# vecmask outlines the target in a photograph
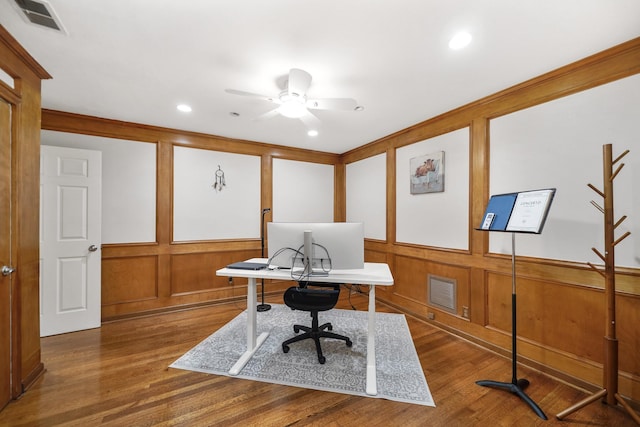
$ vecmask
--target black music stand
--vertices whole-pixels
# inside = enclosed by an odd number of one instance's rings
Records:
[[[543,420],[549,419],[539,407],[524,391],[530,384],[527,379],[517,377],[517,355],[516,346],[517,342],[516,323],[517,314],[516,299],[516,281],[515,238],[515,232],[540,234],[544,225],[548,211],[555,193],[555,189],[546,189],[496,195],[490,198],[481,227],[477,230],[511,232],[512,237],[512,382],[501,382],[490,380],[475,381],[477,385],[505,390],[518,396],[529,405],[534,412]]]
[[[264,258],[264,254],[265,230],[264,232],[265,214],[270,212],[270,208],[264,208],[262,211],[261,234],[261,257]],[[258,304],[256,308],[258,312],[262,312],[267,311],[271,309],[271,305],[265,304],[264,299],[264,277],[261,280],[261,304]]]

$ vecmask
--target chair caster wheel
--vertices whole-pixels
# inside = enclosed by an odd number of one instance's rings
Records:
[[[326,360],[327,359],[323,356],[322,356],[318,358],[320,364],[325,364]]]
[[[298,326],[294,326],[293,331],[294,329],[294,333],[297,333],[295,334],[299,333],[300,330]]]
[[[346,343],[347,347],[352,347],[353,344],[351,340],[347,340]]]
[[[288,353],[290,348],[288,347],[290,346],[284,345],[282,347],[284,353]]]
[[[328,330],[331,331],[333,330],[332,326],[330,323],[327,327]]]

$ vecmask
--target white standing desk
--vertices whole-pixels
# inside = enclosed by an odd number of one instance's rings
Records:
[[[367,350],[366,393],[370,395],[377,395],[375,347],[375,286],[393,286],[393,277],[387,264],[381,263],[365,263],[364,269],[350,270],[334,270],[327,276],[313,276],[304,280],[323,282],[356,284],[369,285]],[[263,279],[292,280],[290,270],[245,270],[224,268],[216,271],[217,276],[248,278],[247,301],[247,349],[230,370],[229,375],[237,375],[251,358],[268,336],[268,331],[257,336],[257,289],[256,279]],[[267,259],[254,258],[247,261],[254,262],[267,262]]]

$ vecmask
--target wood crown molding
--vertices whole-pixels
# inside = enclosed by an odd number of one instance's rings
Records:
[[[347,163],[359,160],[375,154],[384,152],[388,145],[397,148],[460,129],[470,125],[473,120],[482,117],[489,119],[494,118],[537,105],[640,73],[640,36],[633,39],[526,81],[444,113],[344,153],[341,156],[341,161]]]
[[[40,79],[51,79],[52,77],[11,35],[0,23],[0,41],[12,52],[23,61],[24,64]],[[12,77],[16,77],[14,74]]]
[[[130,140],[153,143],[164,141],[177,145],[187,146],[195,148],[212,149],[250,155],[261,155],[268,154],[273,157],[304,161],[310,161],[310,159],[317,163],[336,164],[339,156],[332,153],[282,146],[254,141],[236,139],[214,135],[183,130],[174,129],[104,118],[46,109],[42,109],[42,129],[47,130]]]

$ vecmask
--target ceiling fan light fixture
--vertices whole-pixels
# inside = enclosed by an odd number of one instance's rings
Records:
[[[305,98],[297,95],[283,94],[280,98],[281,104],[277,111],[282,115],[289,118],[299,118],[303,116],[307,111]]]
[[[289,118],[299,119],[310,129],[316,128],[319,119],[314,115],[313,110],[356,111],[362,111],[365,107],[358,105],[356,99],[346,98],[331,98],[309,99],[307,95],[307,91],[310,86],[312,78],[308,72],[300,69],[292,68],[289,73],[286,83],[286,89],[281,91],[277,96],[262,95],[260,94],[233,89],[225,89],[226,93],[254,98],[270,102],[277,105],[266,113],[262,114],[260,118],[270,118],[278,115]]]

